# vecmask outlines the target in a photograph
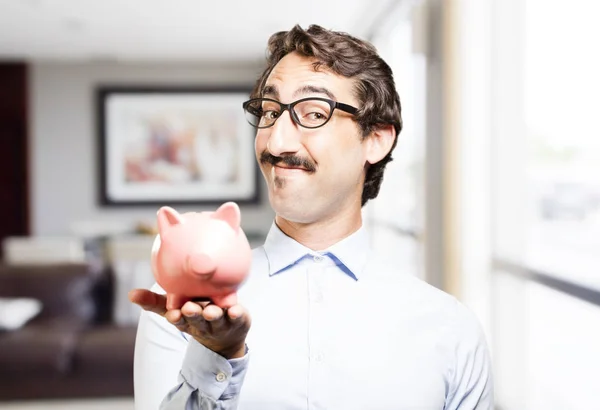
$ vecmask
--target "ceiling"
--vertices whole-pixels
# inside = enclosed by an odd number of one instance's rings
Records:
[[[273,0],[223,0],[219,1],[193,0],[0,0],[0,59],[108,61],[222,61],[258,60],[264,56],[267,39],[273,32],[290,29],[296,23],[306,28],[310,24],[315,23],[331,29],[346,31],[360,37],[366,37],[397,0],[303,0],[299,1]]]

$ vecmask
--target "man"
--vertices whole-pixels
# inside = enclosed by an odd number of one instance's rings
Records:
[[[290,31],[277,33],[270,38],[268,64],[244,109],[251,124],[257,127],[255,150],[276,216],[263,247],[253,250],[253,265],[248,279],[239,292],[239,304],[225,311],[212,304],[187,302],[182,308],[167,311],[161,289],[131,291],[130,299],[145,309],[141,316],[136,346],[135,369],[136,409],[237,409],[244,410],[326,409],[343,410],[412,409],[464,410],[493,408],[493,392],[488,351],[478,323],[468,311],[452,297],[407,274],[399,273],[382,262],[370,248],[361,217],[361,206],[377,196],[383,173],[402,127],[400,105],[390,68],[369,44],[347,35],[311,25],[306,31],[297,26]]]

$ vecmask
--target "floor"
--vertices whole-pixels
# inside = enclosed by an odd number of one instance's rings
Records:
[[[81,401],[77,400],[59,401],[24,402],[18,402],[4,403],[0,402],[0,409],[3,410],[84,410],[134,410],[133,399],[103,399],[101,400],[87,400]]]

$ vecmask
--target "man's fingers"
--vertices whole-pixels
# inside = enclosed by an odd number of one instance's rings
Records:
[[[236,321],[243,317],[243,316],[247,315],[247,312],[245,308],[240,305],[234,305],[227,310],[227,315],[228,319],[232,321]]]
[[[130,301],[138,305],[145,310],[161,315],[163,315],[167,312],[166,305],[166,296],[157,294],[146,289],[134,289],[129,292],[128,296]]]
[[[213,305],[211,305],[205,308],[203,315],[209,322],[212,330],[217,332],[227,330],[231,330],[240,327],[244,327],[250,324],[250,318],[245,308],[239,305],[235,305],[225,310]],[[208,317],[207,316],[215,318],[209,321]],[[208,312],[210,307],[214,308]],[[243,321],[247,321],[247,324]],[[214,310],[214,317],[213,315]]]
[[[184,325],[186,323],[186,319],[183,316],[181,311],[176,309],[177,310],[170,310],[165,313],[164,317],[172,324],[178,326]]]
[[[204,316],[211,327],[213,333],[225,333],[235,331],[235,329],[239,327],[240,321],[237,319],[233,320],[230,318],[230,314],[229,310],[232,308],[227,309],[223,309],[219,307],[214,305],[209,305],[205,310]],[[234,318],[239,313],[235,312],[240,309],[234,309]]]
[[[194,317],[199,316],[202,314],[203,310],[202,306],[195,302],[188,301],[190,302],[186,302],[181,308],[181,311],[184,316],[189,317]]]
[[[205,307],[203,311],[203,316],[206,320],[211,322],[220,320],[224,315],[224,313],[223,309],[215,305],[211,304]]]
[[[200,304],[196,302],[189,301],[184,304],[181,309],[182,319],[185,323],[185,327],[184,331],[191,334],[207,334],[210,330],[210,325],[205,319],[203,315],[204,310]]]

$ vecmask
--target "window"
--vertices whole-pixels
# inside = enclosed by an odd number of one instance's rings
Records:
[[[517,2],[493,2],[492,93],[492,204],[494,274],[492,283],[493,331],[493,350],[498,406],[504,409],[557,410],[585,410],[600,407],[595,374],[600,366],[600,328],[596,325],[600,319],[600,206],[600,125],[598,113],[600,90],[600,65],[597,41],[600,36],[600,26],[594,19],[600,11],[600,3],[584,0],[566,2],[528,0]]]
[[[567,3],[541,0],[527,0],[525,8],[524,100],[524,117],[527,152],[527,175],[529,184],[528,245],[527,263],[536,268],[575,281],[600,288],[600,164],[600,54],[597,42],[600,37],[600,26],[597,22],[600,5],[596,2],[580,0]]]

